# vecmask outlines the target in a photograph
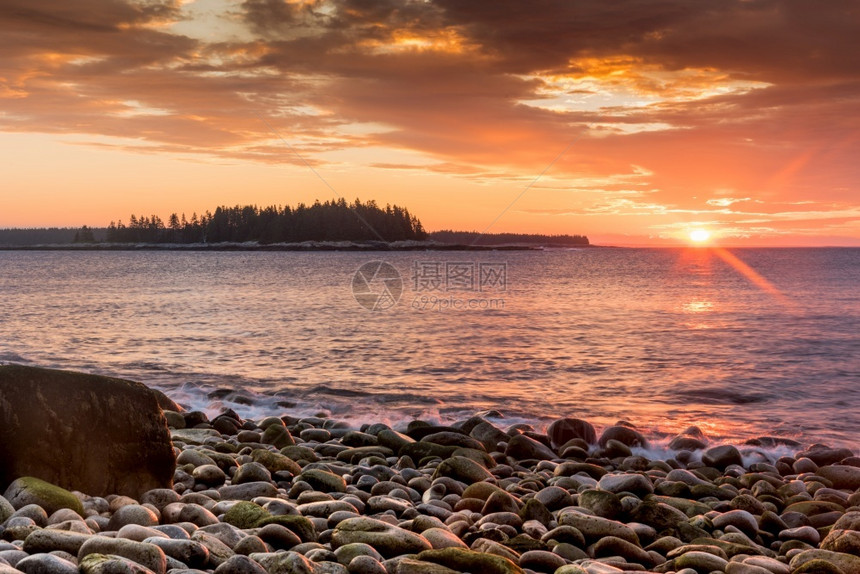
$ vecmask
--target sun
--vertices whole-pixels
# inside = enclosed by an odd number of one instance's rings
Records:
[[[699,228],[698,229],[694,229],[689,232],[689,238],[692,242],[701,244],[706,242],[711,238],[711,234],[708,230]]]

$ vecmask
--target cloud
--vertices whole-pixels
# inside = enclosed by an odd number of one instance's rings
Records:
[[[772,0],[732,0],[704,5],[680,0],[598,2],[483,0],[466,2],[451,0],[246,0],[239,5],[213,0],[214,17],[180,0],[7,0],[0,14],[0,131],[95,135],[124,149],[266,163],[292,162],[280,138],[317,166],[327,163],[334,152],[362,149],[406,150],[423,158],[423,162],[374,161],[374,167],[389,170],[415,170],[487,183],[529,181],[555,161],[542,181],[544,193],[568,193],[579,188],[607,194],[575,209],[557,205],[547,210],[575,213],[653,213],[669,217],[710,207],[736,210],[754,203],[759,211],[822,197],[842,205],[856,205],[860,135],[860,52],[855,48],[860,26],[860,1],[832,0],[825,9],[815,3]],[[639,188],[653,191],[641,205],[612,193]],[[644,170],[629,181],[632,162]]]

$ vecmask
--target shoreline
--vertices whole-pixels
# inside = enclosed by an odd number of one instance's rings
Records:
[[[126,497],[94,497],[78,493],[79,511],[61,510],[27,526],[23,507],[0,522],[0,572],[6,555],[14,565],[39,563],[57,572],[99,574],[102,570],[159,574],[245,572],[260,574],[391,574],[479,572],[506,574],[710,574],[794,574],[820,572],[852,574],[860,561],[860,459],[847,449],[813,448],[774,460],[761,456],[746,456],[730,445],[705,445],[692,429],[677,439],[678,455],[670,460],[653,460],[636,453],[648,440],[631,427],[611,426],[600,432],[582,419],[557,419],[541,434],[520,423],[506,429],[477,416],[442,426],[414,420],[399,432],[382,423],[347,424],[331,418],[270,415],[257,420],[243,419],[229,408],[211,419],[201,411],[164,411],[178,459],[172,489],[149,490],[137,500]]]
[[[434,242],[395,242],[389,243],[378,241],[359,242],[347,241],[330,242],[320,241],[309,241],[297,243],[260,244],[255,242],[241,243],[226,242],[218,243],[173,244],[143,243],[128,244],[124,243],[94,243],[34,245],[0,245],[0,251],[261,251],[265,252],[292,251],[452,251],[539,251],[545,248],[554,249],[573,249],[606,248],[608,246],[586,245],[538,245],[512,244],[490,245],[449,244]]]

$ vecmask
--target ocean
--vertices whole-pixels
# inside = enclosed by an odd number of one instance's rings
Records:
[[[693,424],[713,440],[737,442],[770,435],[857,449],[860,426],[860,248],[793,249],[637,249],[593,248],[523,251],[320,252],[0,251],[0,362],[78,370],[140,381],[162,390],[188,408],[215,413],[230,407],[242,416],[326,414],[349,422],[385,422],[397,426],[415,418],[446,424],[481,412],[501,427],[525,421],[540,429],[562,415],[584,418],[601,427],[625,419],[659,444]]]

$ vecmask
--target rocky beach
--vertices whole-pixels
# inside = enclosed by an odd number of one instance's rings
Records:
[[[199,573],[338,574],[554,573],[559,574],[664,573],[691,574],[854,574],[860,572],[860,459],[851,450],[763,437],[738,446],[715,444],[694,427],[670,441],[670,459],[645,458],[648,439],[626,421],[599,430],[582,419],[560,418],[541,432],[527,425],[499,426],[478,415],[445,427],[418,420],[395,430],[384,424],[351,425],[324,416],[299,418],[277,415],[249,421],[228,410],[211,419],[202,412],[186,411],[163,396],[139,411],[153,413],[155,425],[167,428],[176,462],[172,477],[164,478],[164,462],[150,428],[141,443],[106,432],[78,438],[104,450],[89,459],[87,473],[102,467],[99,493],[66,488],[78,478],[57,474],[56,484],[30,476],[6,477],[0,504],[0,573],[175,574]],[[12,436],[27,413],[13,412],[15,393],[7,383],[62,377],[59,371],[16,371],[3,367],[0,412],[4,418],[3,468],[27,469],[26,461],[16,460]],[[74,427],[55,411],[41,428],[30,427],[27,432],[49,436]],[[120,469],[109,460],[130,444],[138,449],[139,465],[124,459]],[[121,422],[135,407],[102,398]],[[67,404],[54,406],[98,418],[98,407]],[[795,455],[775,457],[774,446],[793,451]],[[139,488],[121,478],[138,476]],[[123,492],[109,492],[111,485],[122,485]],[[45,401],[42,385],[36,394]]]

